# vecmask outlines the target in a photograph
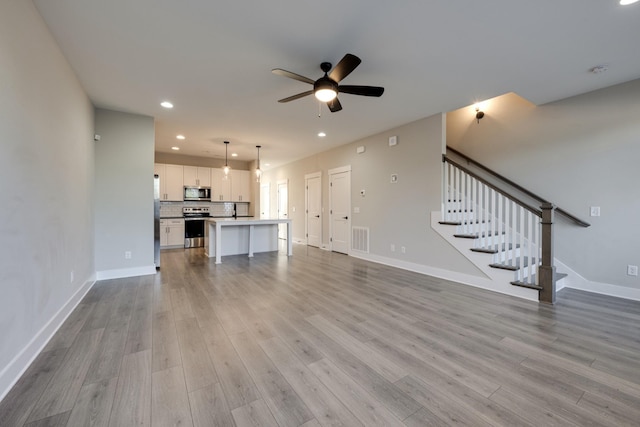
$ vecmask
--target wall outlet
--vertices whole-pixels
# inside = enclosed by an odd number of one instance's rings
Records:
[[[397,145],[398,141],[397,140],[397,136],[391,136],[390,138],[389,136],[388,142],[389,146],[393,146]]]
[[[390,178],[390,182],[392,183],[396,183],[398,180],[398,175],[396,174],[391,174]]]
[[[600,207],[598,206],[594,206],[590,207],[590,216],[593,217],[599,217],[600,215]]]
[[[395,244],[391,244],[390,247],[391,252],[395,252]]]
[[[403,245],[401,248],[401,253],[404,253],[402,254],[406,253],[406,249]]]
[[[638,266],[634,265],[628,265],[627,268],[627,275],[632,276],[638,276]]]
[[[132,252],[130,251],[125,251],[125,259],[131,259],[132,257]]]
[[[360,213],[360,208],[358,207],[354,207],[353,209],[354,213]]]

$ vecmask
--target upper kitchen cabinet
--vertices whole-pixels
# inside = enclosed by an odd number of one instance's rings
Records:
[[[211,168],[211,181],[212,185],[211,192],[212,196],[211,198],[212,202],[219,201],[231,201],[231,176],[225,177],[223,169],[217,168]]]
[[[184,186],[211,187],[211,169],[206,167],[184,166]]]
[[[183,188],[184,184],[183,181],[184,167],[180,165],[160,164],[154,164],[154,173],[158,175],[160,179],[160,201],[183,201]]]
[[[230,170],[231,180],[231,200],[233,201],[250,202],[250,172],[245,170]]]

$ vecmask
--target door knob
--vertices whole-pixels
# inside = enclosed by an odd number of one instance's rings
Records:
[[[348,220],[348,216],[344,216],[343,219]]]
[[[320,215],[317,215],[314,217],[319,218],[320,218]]]

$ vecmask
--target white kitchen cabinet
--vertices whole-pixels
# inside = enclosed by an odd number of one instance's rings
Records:
[[[211,187],[211,168],[203,167],[188,166],[184,166],[184,186]]]
[[[160,219],[160,247],[184,247],[185,231],[184,219],[180,218],[173,218],[169,219]]]
[[[183,180],[184,168],[182,165],[160,164],[154,164],[154,173],[160,176],[160,201],[183,201]]]
[[[250,172],[245,170],[233,170],[230,172],[231,178],[231,200],[233,201],[250,202]]]
[[[211,187],[212,199],[211,197],[212,202],[221,201],[231,201],[231,185],[232,183],[231,174],[225,178],[223,169],[219,168],[211,168],[211,181],[212,185]]]

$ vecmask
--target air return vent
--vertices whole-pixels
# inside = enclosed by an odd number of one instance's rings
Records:
[[[365,253],[369,253],[369,227],[352,227],[352,240],[351,238],[352,246],[352,250]]]

